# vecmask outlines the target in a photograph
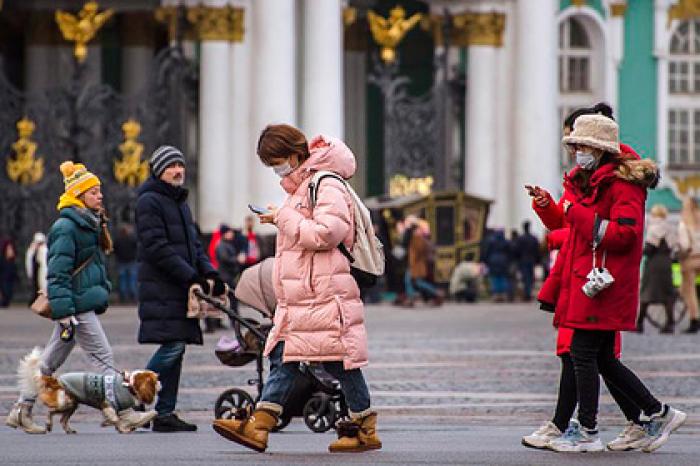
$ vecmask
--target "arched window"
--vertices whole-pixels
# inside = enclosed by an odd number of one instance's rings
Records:
[[[603,43],[602,32],[594,20],[586,16],[576,16],[567,17],[559,24],[558,51],[558,72],[559,106],[560,124],[575,108],[588,107],[603,99],[604,70],[603,65]],[[569,156],[562,147],[561,158],[561,166],[562,170],[569,166]]]
[[[700,163],[700,20],[683,21],[678,27],[671,38],[668,77],[669,104],[668,111],[668,158],[669,166],[675,168],[681,168],[697,167]]]
[[[560,24],[559,37],[559,89],[561,93],[580,92],[591,92],[592,49],[588,34],[584,25],[577,18],[571,18]]]

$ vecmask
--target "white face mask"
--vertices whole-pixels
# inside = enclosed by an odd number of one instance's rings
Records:
[[[583,169],[587,170],[591,170],[595,169],[597,165],[597,161],[594,155],[590,153],[581,151],[577,151],[575,155],[576,157],[576,164]]]
[[[276,165],[272,167],[273,171],[281,178],[283,178],[290,174],[294,169],[290,164],[289,161],[287,161],[279,165]]]

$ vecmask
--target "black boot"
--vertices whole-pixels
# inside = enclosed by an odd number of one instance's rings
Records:
[[[664,326],[660,331],[660,333],[665,334],[673,334],[674,332],[673,308],[673,303],[669,303],[665,306],[666,316],[666,322]]]
[[[644,321],[646,317],[647,311],[647,305],[643,304],[640,306],[640,310],[637,319],[635,332],[638,333],[644,333]]]
[[[700,329],[700,321],[697,319],[690,319],[690,324],[687,330],[683,332],[687,334],[692,334],[697,333]]]
[[[153,420],[153,425],[152,430],[155,432],[192,432],[197,430],[197,426],[194,424],[188,423],[180,419],[173,413],[166,415],[160,415]]]

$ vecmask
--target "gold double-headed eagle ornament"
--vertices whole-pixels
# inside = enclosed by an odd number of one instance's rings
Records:
[[[389,18],[384,18],[372,11],[368,11],[368,20],[373,38],[377,44],[381,46],[381,51],[380,56],[385,63],[393,63],[396,58],[396,54],[395,49],[404,37],[422,18],[422,14],[417,13],[406,19],[406,13],[404,8],[397,4],[390,12]]]
[[[110,9],[98,14],[98,6],[97,2],[91,1],[85,4],[77,16],[60,10],[56,10],[55,18],[58,25],[65,40],[75,42],[74,55],[79,63],[83,63],[87,55],[87,44],[92,40],[99,29],[110,19],[114,12]]]

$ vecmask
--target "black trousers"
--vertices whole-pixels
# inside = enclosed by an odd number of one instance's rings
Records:
[[[562,432],[565,431],[574,412],[578,402],[577,397],[577,388],[574,365],[570,354],[564,354],[560,356],[562,365],[557,402],[555,413],[552,421]],[[607,388],[628,421],[639,423],[640,408],[626,395],[605,379],[604,378]]]
[[[616,358],[614,353],[615,331],[586,330],[575,329],[571,347],[571,355],[574,366],[577,394],[579,405],[579,421],[584,428],[591,429],[596,429],[600,384],[599,375],[603,376],[609,387],[614,387],[632,401],[647,417],[662,410],[662,405],[650,392],[637,376]]]

